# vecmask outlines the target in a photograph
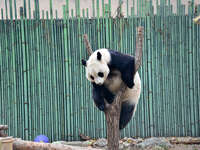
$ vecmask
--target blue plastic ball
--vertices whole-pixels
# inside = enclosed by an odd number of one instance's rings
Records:
[[[34,142],[40,142],[45,143],[49,143],[49,140],[47,136],[43,135],[38,135],[34,140]]]

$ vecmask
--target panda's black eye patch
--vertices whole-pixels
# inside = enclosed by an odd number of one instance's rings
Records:
[[[90,78],[93,80],[94,80],[94,78],[91,74]]]
[[[102,72],[98,72],[98,76],[100,77],[104,77],[104,74]]]

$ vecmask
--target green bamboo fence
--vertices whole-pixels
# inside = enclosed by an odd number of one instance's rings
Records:
[[[9,129],[8,134],[15,137],[19,137],[29,140],[33,140],[36,135],[41,134],[47,135],[51,141],[58,140],[79,140],[79,132],[97,138],[106,136],[106,128],[104,114],[95,107],[91,97],[91,84],[86,80],[84,68],[81,65],[81,59],[87,57],[83,40],[81,35],[88,34],[93,50],[104,47],[118,50],[122,52],[134,55],[136,35],[136,27],[141,25],[145,28],[144,35],[143,64],[139,72],[142,80],[142,92],[136,115],[129,124],[121,133],[123,137],[138,136],[142,137],[155,136],[200,136],[200,101],[199,103],[200,91],[200,26],[193,24],[192,19],[200,13],[200,5],[194,5],[194,0],[189,4],[187,16],[185,13],[185,5],[181,4],[180,0],[177,1],[177,13],[172,13],[172,4],[161,1],[160,6],[156,0],[156,7],[152,5],[152,1],[137,0],[137,6],[129,6],[128,0],[126,7],[127,15],[123,18],[114,18],[111,14],[111,0],[105,4],[103,0],[90,1],[93,5],[93,9],[80,9],[80,1],[76,0],[76,6],[75,10],[69,10],[69,1],[61,8],[63,11],[63,18],[59,20],[57,11],[53,12],[53,5],[52,0],[50,0],[50,11],[40,11],[39,0],[34,0],[36,6],[32,7],[29,0],[24,0],[24,6],[17,12],[16,0],[5,0],[5,10],[1,9],[0,30],[0,124],[9,124]],[[100,3],[104,6],[100,11]],[[157,14],[152,14],[156,8]],[[92,17],[88,15],[91,10]],[[137,7],[137,15],[135,10]]]

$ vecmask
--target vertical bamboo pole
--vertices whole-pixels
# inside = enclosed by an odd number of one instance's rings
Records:
[[[65,62],[64,63],[64,71],[63,69],[65,77],[64,84],[65,84],[64,87],[65,94],[64,95],[67,101],[68,102],[69,102],[69,96],[65,96],[68,95],[69,95],[70,91],[69,87],[71,87],[66,85],[70,85],[69,78],[70,72],[69,67],[70,69],[69,64],[69,60],[70,62],[69,55],[67,49],[69,49],[68,47],[70,42],[67,41],[69,41],[68,36],[67,37],[69,27],[68,22],[68,17],[69,11],[68,6],[68,2],[67,0],[66,5],[63,6],[63,16],[64,20],[63,21],[64,27],[63,31],[64,30],[63,36],[64,50],[65,48],[64,54],[64,58]],[[69,131],[71,128],[70,124],[65,119],[64,121],[64,128],[65,126],[64,133],[66,135],[68,135]],[[67,103],[65,105],[65,102],[64,102],[65,114],[70,114],[70,107],[69,103]]]

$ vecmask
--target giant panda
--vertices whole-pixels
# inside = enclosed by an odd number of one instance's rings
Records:
[[[135,60],[133,56],[126,55],[114,50],[104,49],[98,49],[91,55],[87,61],[82,58],[82,65],[84,65],[86,69],[86,78],[93,84],[92,95],[94,101],[99,110],[104,111],[105,109],[105,100],[110,104],[112,103],[116,95],[120,88],[122,82],[124,82],[128,87],[126,91],[122,94],[121,99],[122,103],[120,115],[119,130],[123,129],[128,123],[130,121],[136,110],[140,95],[141,91],[141,82],[139,74],[135,70]]]

